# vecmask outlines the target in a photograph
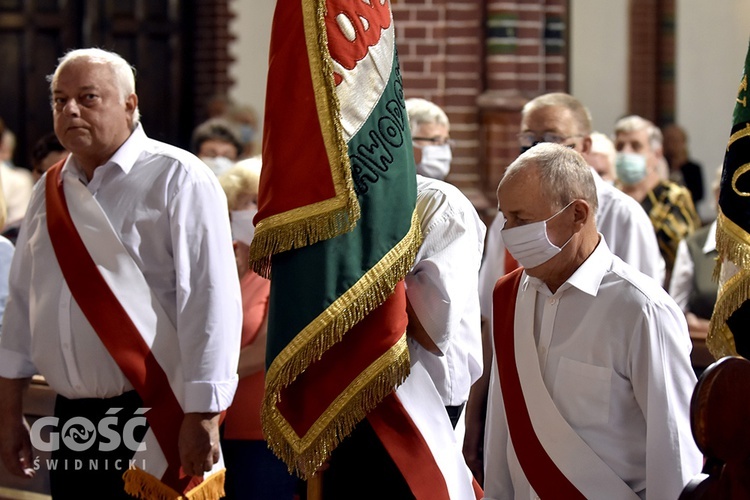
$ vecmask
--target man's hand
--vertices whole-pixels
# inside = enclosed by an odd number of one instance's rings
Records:
[[[219,413],[186,413],[181,426],[179,438],[179,451],[182,468],[187,475],[196,476],[201,476],[212,468],[219,459]]]
[[[34,476],[32,450],[29,433],[29,429],[22,412],[22,404],[23,394],[31,379],[12,379],[0,378],[0,456],[9,472],[17,476],[30,478]]]

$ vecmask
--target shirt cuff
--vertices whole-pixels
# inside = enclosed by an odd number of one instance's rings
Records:
[[[185,392],[184,413],[215,413],[225,410],[231,405],[237,385],[238,377],[236,374],[233,378],[227,381],[215,382],[198,381],[185,383]]]
[[[39,372],[29,358],[17,352],[0,347],[0,377],[11,379],[28,378]]]

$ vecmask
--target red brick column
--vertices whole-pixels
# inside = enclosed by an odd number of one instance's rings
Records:
[[[477,207],[484,208],[487,204],[480,187],[482,180],[479,169],[480,147],[480,126],[477,100],[484,88],[484,0],[393,0],[392,6],[396,27],[396,37],[406,97],[422,97],[436,103],[446,111],[451,122],[451,136],[455,143],[453,150],[454,157],[448,181],[457,185],[472,201]]]
[[[197,0],[195,4],[195,24],[193,61],[195,82],[193,90],[196,107],[196,125],[207,118],[205,105],[210,98],[218,94],[227,94],[230,88],[234,83],[229,76],[229,67],[234,61],[229,52],[229,45],[235,38],[229,31],[229,25],[235,14],[229,9],[229,0]]]

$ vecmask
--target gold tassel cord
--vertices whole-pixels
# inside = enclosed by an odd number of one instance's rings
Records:
[[[225,468],[209,476],[197,486],[183,495],[167,485],[151,474],[139,468],[135,467],[126,471],[123,475],[125,492],[133,497],[145,500],[217,500],[225,496],[224,484],[225,480]]]
[[[723,266],[726,261],[731,261],[738,269],[736,274],[720,284],[718,296],[711,319],[707,339],[707,346],[712,355],[717,359],[726,356],[737,356],[736,347],[733,336],[726,323],[729,318],[750,296],[750,239],[746,233],[720,211],[717,218],[716,246],[719,257],[714,273],[714,278],[718,281]]]

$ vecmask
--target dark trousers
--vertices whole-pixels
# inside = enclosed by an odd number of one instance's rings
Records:
[[[380,441],[369,422],[365,419],[358,424],[350,435],[343,440],[333,452],[329,461],[330,466],[323,475],[323,499],[328,500],[350,499],[355,498],[361,500],[411,500],[415,498],[401,473]]]
[[[133,499],[124,490],[123,473],[129,468],[129,461],[135,453],[134,444],[142,441],[148,426],[141,424],[145,419],[134,411],[142,407],[142,400],[134,390],[120,396],[104,399],[68,399],[58,395],[55,406],[55,415],[59,420],[55,430],[59,435],[59,448],[52,451],[49,465],[51,493],[54,500]],[[119,440],[119,446],[114,446]]]

